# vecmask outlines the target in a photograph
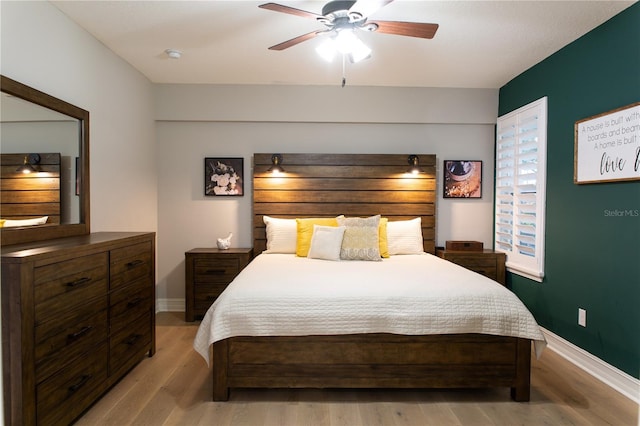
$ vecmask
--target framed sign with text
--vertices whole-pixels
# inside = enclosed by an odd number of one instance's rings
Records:
[[[640,180],[640,101],[614,110],[580,120],[575,123],[574,168],[574,183],[578,184],[634,180]]]

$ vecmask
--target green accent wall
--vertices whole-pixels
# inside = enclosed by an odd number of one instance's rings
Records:
[[[499,114],[503,115],[544,96],[548,96],[547,182],[545,279],[540,283],[509,273],[508,284],[533,313],[540,325],[635,378],[639,378],[640,366],[640,181],[615,182],[577,185],[573,183],[574,151],[574,122],[640,101],[640,3],[637,3],[515,78],[499,90]],[[577,324],[579,306],[587,310],[587,328]]]

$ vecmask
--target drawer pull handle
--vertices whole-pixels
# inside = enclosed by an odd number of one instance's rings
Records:
[[[138,297],[128,302],[127,305],[128,308],[132,308],[140,304],[143,300],[142,298]]]
[[[91,330],[94,328],[91,326],[86,326],[81,329],[75,333],[69,334],[68,336],[68,340],[73,341],[74,341],[86,334]]]
[[[72,385],[67,388],[70,393],[74,393],[86,384],[92,377],[92,375],[88,374],[87,375],[83,375],[77,383]]]
[[[126,266],[131,269],[141,265],[145,263],[143,260],[140,260],[138,259],[127,263]]]
[[[71,282],[66,283],[66,286],[69,287],[74,287],[85,284],[91,281],[91,278],[87,277],[83,277]]]
[[[124,342],[126,345],[131,346],[135,344],[142,336],[143,335],[137,334],[133,334]]]
[[[225,274],[225,270],[223,269],[209,269],[205,271],[205,274],[210,275],[220,275]]]

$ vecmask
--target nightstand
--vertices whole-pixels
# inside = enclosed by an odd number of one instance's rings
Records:
[[[442,248],[436,248],[436,255],[442,258],[479,273],[488,277],[504,285],[506,284],[505,277],[505,267],[506,257],[505,253],[498,252],[488,249],[481,251],[453,251]]]
[[[225,250],[214,248],[195,248],[185,253],[185,299],[186,304],[185,321],[190,322],[202,318],[211,305],[227,286],[250,261],[252,257],[252,248],[232,248]]]

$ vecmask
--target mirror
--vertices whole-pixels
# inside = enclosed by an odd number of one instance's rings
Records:
[[[0,228],[1,245],[5,245],[48,240],[62,237],[87,234],[90,232],[89,193],[89,112],[4,76],[0,76],[0,85],[2,108],[0,117],[1,135],[0,151],[3,155],[19,153],[30,154],[59,153],[61,161],[60,168],[60,178],[59,217],[52,223],[11,228]],[[1,219],[6,217],[0,212]]]

